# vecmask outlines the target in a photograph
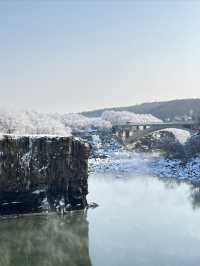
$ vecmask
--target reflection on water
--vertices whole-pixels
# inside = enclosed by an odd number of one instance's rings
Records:
[[[0,266],[68,266],[66,265],[74,266],[78,265],[89,266],[91,265],[88,247],[88,222],[86,218],[86,213],[82,212],[78,212],[64,217],[60,217],[56,215],[51,215],[47,217],[43,216],[32,216],[16,219],[4,220],[0,221]]]
[[[193,185],[195,186],[191,186],[191,192],[190,196],[192,205],[194,210],[195,210],[200,208],[200,186],[199,186]]]
[[[100,206],[95,209],[90,209],[86,212],[77,212],[61,217],[54,214],[47,216],[32,216],[16,219],[0,220],[0,266],[116,266],[199,266],[200,258],[199,248],[200,244],[200,188],[187,184],[168,179],[160,180],[154,177],[131,174],[126,173],[118,175],[108,174],[92,174],[89,179],[89,201],[97,202]]]
[[[90,177],[90,189],[91,193],[90,198],[99,203],[100,207],[88,213],[88,218],[90,222],[90,228],[89,233],[90,237],[90,254],[93,265],[98,266],[104,265],[111,266],[172,266],[198,266],[200,262],[200,254],[199,250],[200,242],[200,211],[197,207],[194,211],[193,206],[197,206],[199,202],[199,192],[188,184],[174,182],[173,180],[165,179],[165,181],[149,176],[137,176],[131,174],[125,178],[121,176],[116,179],[114,175],[105,174],[103,175],[94,175]]]

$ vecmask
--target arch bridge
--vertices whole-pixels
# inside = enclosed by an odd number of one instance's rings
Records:
[[[200,124],[199,122],[191,121],[188,121],[184,122],[171,122],[151,123],[137,123],[139,124],[129,123],[121,125],[113,126],[113,134],[119,138],[120,139],[127,143],[132,143],[150,134],[151,133],[161,130],[171,128],[182,129],[195,132],[200,131]]]

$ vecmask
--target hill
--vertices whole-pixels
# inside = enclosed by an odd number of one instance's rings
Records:
[[[120,107],[110,108],[100,109],[92,111],[84,112],[82,114],[88,117],[96,117],[101,116],[104,111],[127,111],[136,113],[141,114],[151,114],[156,117],[163,120],[167,121],[180,120],[187,120],[194,116],[199,116],[200,110],[200,99],[182,99],[180,100],[176,100],[157,102],[144,103],[136,105],[124,107]]]

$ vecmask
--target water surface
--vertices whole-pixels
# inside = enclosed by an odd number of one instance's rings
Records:
[[[200,242],[200,190],[188,184],[175,182],[170,180],[160,180],[155,177],[131,174],[101,173],[103,174],[92,174],[89,179],[89,201],[97,202],[100,206],[95,209],[90,209],[86,212],[77,212],[61,217],[55,214],[47,216],[31,216],[15,219],[0,220],[0,266],[81,266],[151,266],[185,266],[198,266],[200,262],[200,254],[199,250]]]

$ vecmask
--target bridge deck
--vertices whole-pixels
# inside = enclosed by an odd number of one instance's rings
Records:
[[[152,123],[129,123],[121,125],[115,126],[113,126],[113,133],[127,142],[133,142],[143,137],[156,131],[163,130],[169,128],[176,128],[188,130],[193,131],[199,131],[200,129],[200,124],[194,121],[182,121],[180,122],[172,122]]]

